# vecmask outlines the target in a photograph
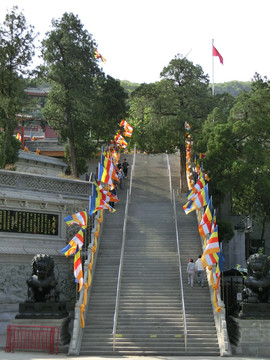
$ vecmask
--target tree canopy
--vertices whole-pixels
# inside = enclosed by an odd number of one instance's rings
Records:
[[[89,131],[89,120],[91,117],[91,96],[94,96],[97,84],[95,79],[101,74],[94,58],[94,52],[96,45],[90,34],[86,31],[76,15],[65,13],[60,20],[52,20],[53,30],[46,34],[46,38],[42,41],[42,53],[45,64],[44,71],[46,78],[50,81],[51,86],[45,106],[44,111],[44,116],[53,127],[60,133],[61,137],[64,141],[68,140],[72,171],[75,177],[78,177],[81,171],[85,170],[83,160],[80,168],[78,159],[81,146],[85,147],[88,141]]]
[[[269,172],[270,166],[270,141],[269,137],[270,131],[270,85],[267,79],[262,80],[258,74],[255,76],[249,93],[243,92],[237,97],[228,117],[222,115],[222,110],[219,106],[214,109],[203,126],[201,136],[198,142],[201,151],[205,145],[206,156],[204,162],[204,166],[210,171],[211,181],[209,185],[215,200],[220,203],[226,194],[231,194],[232,209],[235,214],[252,214],[254,218],[261,226],[261,236],[263,239],[266,222],[269,222],[270,216],[270,212],[269,208],[270,198],[269,192],[270,188]]]
[[[103,73],[95,56],[96,42],[73,13],[64,13],[61,19],[52,20],[52,30],[48,32],[42,43],[42,54],[44,62],[42,69],[43,80],[49,83],[50,90],[44,110],[44,117],[68,145],[66,153],[71,163],[73,175],[77,177],[86,170],[86,159],[95,153],[100,144],[108,142],[114,135],[118,124],[128,113],[128,104],[130,105],[128,121],[135,129],[129,145],[136,143],[138,148],[149,153],[159,153],[180,151],[181,165],[181,191],[186,192],[185,156],[186,122],[191,126],[195,152],[205,152],[204,167],[211,175],[210,189],[217,206],[228,193],[232,199],[232,208],[235,214],[250,213],[261,225],[263,238],[266,223],[270,220],[269,208],[270,130],[270,82],[256,73],[251,83],[232,82],[215,85],[216,95],[212,97],[208,76],[204,74],[201,67],[178,55],[161,71],[161,81],[150,84],[133,84],[126,81],[121,82]],[[26,25],[25,17],[15,7],[6,17],[0,29],[0,167],[16,161],[20,144],[14,137],[14,132],[17,125],[16,115],[26,103],[24,90],[27,83],[25,78],[35,49],[33,43],[35,37],[33,27]]]
[[[14,163],[17,159],[20,146],[20,142],[14,138],[14,132],[17,126],[17,121],[16,114],[20,112],[23,106],[23,101],[26,95],[24,91],[25,85],[25,81],[23,76],[27,74],[28,65],[31,62],[35,47],[33,46],[34,34],[33,27],[27,26],[25,16],[18,12],[18,7],[13,7],[10,13],[7,14],[4,22],[0,28],[0,126],[3,130],[0,134],[0,167],[4,167],[8,164]]]
[[[181,185],[182,191],[187,191],[185,175],[185,122],[192,124],[194,131],[198,131],[209,112],[210,106],[210,93],[208,76],[204,74],[201,67],[178,55],[171,61],[167,67],[164,67],[161,73],[161,81],[153,84],[143,84],[132,93],[131,100],[130,120],[136,128],[133,141],[136,141],[140,149],[152,153],[180,151],[182,172],[182,178]]]
[[[70,156],[72,173],[76,178],[85,171],[86,158],[94,153],[95,145],[89,133],[95,133],[97,140],[108,137],[108,127],[120,120],[126,110],[125,100],[126,96],[119,83],[111,77],[106,77],[98,66],[98,61],[95,57],[96,44],[91,35],[84,28],[77,16],[71,13],[65,13],[61,19],[52,21],[53,29],[42,42],[42,54],[45,62],[44,75],[52,83],[44,111],[44,116],[59,134],[64,141],[68,140],[68,148],[66,153]]]

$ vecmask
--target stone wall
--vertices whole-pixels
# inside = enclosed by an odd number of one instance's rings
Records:
[[[72,227],[68,227],[64,221],[65,217],[74,213],[88,209],[91,190],[91,184],[85,181],[60,178],[38,175],[34,175],[10,171],[0,170],[0,249],[1,259],[0,268],[1,272],[0,287],[0,347],[4,348],[6,337],[6,327],[18,312],[19,304],[27,299],[27,289],[26,280],[31,276],[31,261],[35,254],[42,253],[51,255],[55,263],[55,273],[58,280],[61,301],[66,301],[68,309],[71,313],[77,297],[73,273],[73,257],[67,258],[62,254],[61,250],[74,235],[77,230]],[[32,224],[38,224],[36,217],[48,222],[39,230]],[[90,238],[90,229],[88,228],[85,236]],[[55,216],[55,222],[50,222],[50,216]],[[14,224],[15,219],[22,219],[20,223]],[[29,227],[25,226],[25,222],[29,222]]]
[[[229,270],[236,267],[236,265],[240,265],[240,267],[245,267],[246,265],[246,261],[245,240],[245,233],[234,230],[234,235],[232,239],[228,242],[223,241],[222,244],[222,253],[225,260],[224,263],[224,271]]]
[[[231,202],[230,197],[231,196],[227,195],[224,200],[221,207],[220,208],[220,216],[223,220],[227,220],[231,223],[233,228],[238,225],[246,218],[247,218],[247,215],[236,215],[232,213],[231,208]],[[262,227],[257,224],[254,220],[252,220],[251,225],[251,229],[246,231],[250,233],[249,234],[250,238],[255,239],[260,239],[261,235]],[[265,253],[266,255],[270,255],[270,223],[267,223],[265,227],[264,239],[265,243]],[[239,234],[237,235],[235,234],[236,237],[241,238],[246,234],[240,231],[245,231],[243,230],[239,230]],[[250,254],[246,254],[247,258]],[[234,246],[233,244],[232,247]]]
[[[21,150],[19,153],[19,158],[15,165],[17,171],[26,173],[53,176],[63,176],[65,173],[66,168],[67,170],[68,164],[64,160],[56,158],[45,156],[39,155],[34,152],[26,152]]]

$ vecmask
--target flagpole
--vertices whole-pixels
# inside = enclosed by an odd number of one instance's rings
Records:
[[[212,39],[212,95],[214,95],[214,58],[213,53],[214,39]]]
[[[102,162],[102,156],[104,151],[103,144],[101,147],[101,156],[100,160],[101,158],[100,162]]]
[[[220,242],[220,256],[222,256],[223,249],[222,244],[222,242]],[[222,273],[223,269],[222,272],[219,266],[220,274],[220,280],[221,278]],[[221,289],[220,281],[219,283],[219,289],[218,289],[220,293],[220,287]],[[224,295],[224,292],[223,293]]]

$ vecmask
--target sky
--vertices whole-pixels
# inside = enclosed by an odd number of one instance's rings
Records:
[[[120,80],[126,80],[136,83],[149,83],[159,81],[161,72],[177,54],[184,56],[195,65],[200,65],[204,73],[209,75],[210,82],[219,83],[230,81],[251,81],[255,72],[270,79],[269,13],[270,9],[270,0],[147,0],[48,0],[44,1],[32,0],[0,0],[0,22],[3,23],[6,13],[13,5],[17,5],[24,15],[27,22],[35,27],[35,31],[40,33],[39,40],[43,39],[46,33],[52,29],[51,24],[52,19],[60,19],[65,12],[76,14],[85,28],[92,36],[98,46],[98,50],[106,60],[106,64],[100,62],[100,66],[106,74]],[[223,58],[225,64],[221,64],[218,57],[212,57],[212,39],[216,48]]]

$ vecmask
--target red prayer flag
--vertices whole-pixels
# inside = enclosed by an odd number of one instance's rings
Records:
[[[223,63],[223,58],[216,48],[213,46],[213,56],[218,56],[220,61],[220,63],[224,64]]]

